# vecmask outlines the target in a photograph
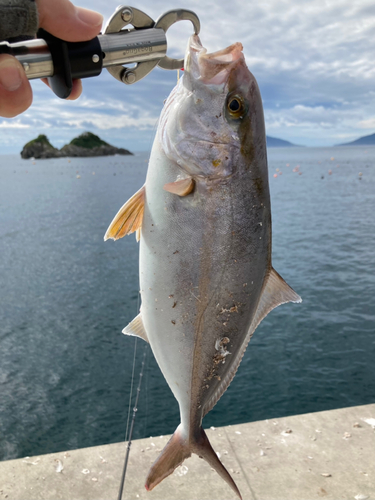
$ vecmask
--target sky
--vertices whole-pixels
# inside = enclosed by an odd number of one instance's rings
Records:
[[[201,20],[200,39],[210,53],[238,41],[243,44],[247,65],[258,81],[263,100],[267,134],[305,146],[326,147],[375,133],[375,0],[264,0],[260,2],[241,0],[186,0],[179,2],[160,0],[146,0],[133,5],[155,19],[170,9],[183,8],[193,10]],[[54,146],[59,148],[84,131],[93,132],[111,144],[136,152],[150,150],[163,103],[176,83],[177,77],[176,71],[168,71],[157,68],[135,85],[125,85],[116,80],[104,69],[100,76],[83,80],[84,92],[77,101],[59,100],[41,81],[33,80],[34,102],[29,110],[13,119],[0,118],[0,154],[18,153],[24,144],[40,134],[46,134]],[[192,24],[188,21],[175,24],[167,31],[168,55],[183,58],[188,38],[192,32]],[[106,22],[117,7],[119,0],[76,0],[74,4],[102,12]]]

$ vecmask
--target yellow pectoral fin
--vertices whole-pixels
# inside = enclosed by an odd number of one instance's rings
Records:
[[[138,237],[142,224],[145,200],[145,185],[140,190],[135,193],[121,208],[114,218],[107,230],[104,237],[105,241],[109,239],[117,240],[137,230],[137,237]]]
[[[189,178],[178,180],[174,182],[168,183],[163,186],[163,189],[173,194],[177,194],[179,196],[186,196],[191,193],[194,189],[195,185],[195,181],[191,178],[189,176]]]

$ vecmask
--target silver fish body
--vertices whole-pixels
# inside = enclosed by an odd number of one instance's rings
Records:
[[[237,353],[243,353],[248,331],[255,312],[270,263],[270,207],[268,190],[254,188],[254,182],[250,180],[252,172],[234,174],[230,179],[195,179],[195,192],[183,198],[162,190],[164,185],[179,174],[179,167],[167,158],[158,140],[156,140],[151,154],[150,167],[146,182],[146,200],[140,245],[140,278],[142,302],[141,312],[146,332],[155,356],[164,375],[180,406],[183,427],[187,434],[198,424],[216,402],[220,388],[233,367],[238,364]],[[263,182],[267,188],[268,179],[257,177],[257,183]],[[248,204],[248,195],[252,201]]]
[[[237,487],[211,447],[201,425],[203,417],[211,410],[233,379],[248,343],[256,327],[268,312],[281,303],[290,301],[299,302],[300,298],[271,267],[271,216],[264,121],[261,97],[255,79],[246,66],[239,43],[217,53],[207,54],[195,35],[190,41],[185,62],[185,74],[166,102],[152,150],[146,182],[141,195],[142,214],[140,248],[140,281],[142,304],[140,314],[124,331],[148,340],[161,370],[180,406],[181,424],[151,469],[145,485],[150,490],[194,452],[200,455],[222,476],[240,497]]]

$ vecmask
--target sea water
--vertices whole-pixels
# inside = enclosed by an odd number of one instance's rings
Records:
[[[19,156],[0,156],[0,460],[121,441],[125,436],[134,356],[136,385],[145,343],[122,335],[121,330],[139,311],[138,246],[133,235],[116,242],[103,242],[103,236],[116,211],[144,182],[149,154],[144,153],[133,156],[39,160],[21,160]],[[303,298],[302,304],[284,304],[269,314],[256,331],[234,380],[215,408],[204,419],[204,426],[217,426],[370,403],[375,401],[375,147],[335,148],[276,148],[268,150],[273,222],[273,266]],[[178,406],[148,349],[134,437],[172,433],[179,422]]]

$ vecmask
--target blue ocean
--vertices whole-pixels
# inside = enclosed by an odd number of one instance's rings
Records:
[[[121,330],[139,311],[138,246],[133,235],[116,242],[103,240],[104,233],[119,208],[145,181],[149,153],[140,153],[135,156],[38,160],[21,160],[18,155],[0,157],[0,460],[124,441],[133,368],[137,384],[145,343],[122,335]],[[273,221],[273,266],[303,298],[303,303],[283,305],[268,315],[255,332],[236,376],[226,393],[204,420],[205,427],[218,426],[370,403],[375,401],[375,147],[309,148],[269,148],[269,168]],[[148,349],[134,433],[135,438],[172,433],[179,422],[178,405],[163,378],[150,350]]]

